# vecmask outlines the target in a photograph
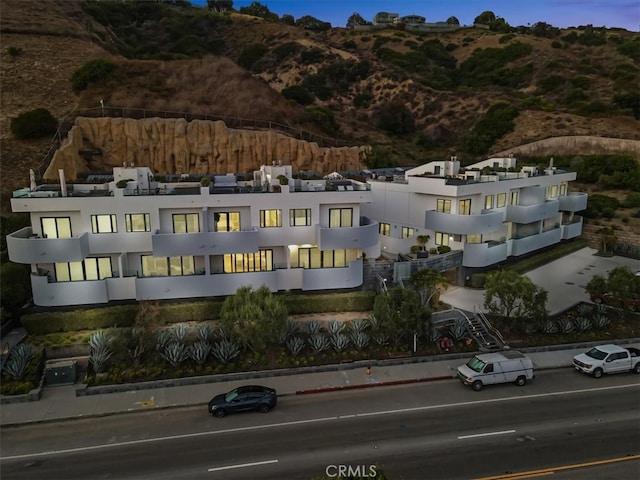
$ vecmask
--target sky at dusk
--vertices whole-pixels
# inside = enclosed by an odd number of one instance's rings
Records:
[[[401,16],[416,14],[426,17],[427,22],[445,21],[451,16],[456,16],[462,25],[470,25],[477,16],[485,11],[491,11],[498,17],[502,17],[512,26],[527,25],[542,21],[561,28],[591,24],[596,27],[604,26],[608,28],[618,27],[637,32],[640,28],[640,0],[407,0],[401,1],[383,0],[264,0],[259,2],[267,6],[269,10],[279,15],[290,14],[297,19],[304,15],[310,15],[324,21],[331,23],[333,27],[345,27],[347,19],[352,13],[357,12],[365,19],[371,21],[376,13],[382,11],[397,13]],[[253,0],[233,0],[234,9],[238,10],[242,7],[251,4]],[[191,3],[206,3],[200,0]]]

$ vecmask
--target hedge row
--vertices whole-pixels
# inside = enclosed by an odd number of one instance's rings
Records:
[[[95,330],[108,328],[129,327],[134,324],[138,306],[133,304],[95,308],[26,314],[21,317],[22,326],[31,335],[39,335],[60,332],[68,332],[84,330]],[[291,295],[285,294],[279,297],[284,301],[291,315],[328,312],[363,311],[373,310],[375,292],[350,292],[344,293],[309,295]],[[185,322],[196,322],[218,319],[223,304],[222,300],[203,300],[190,302],[160,303],[160,323],[164,325]]]

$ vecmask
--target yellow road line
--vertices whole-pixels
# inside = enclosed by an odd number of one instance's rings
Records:
[[[474,480],[510,480],[528,478],[536,476],[551,475],[556,472],[566,470],[589,467],[640,459],[640,454],[628,456],[576,464],[560,466],[537,470],[526,471],[518,473],[512,473],[487,477],[482,477]]]

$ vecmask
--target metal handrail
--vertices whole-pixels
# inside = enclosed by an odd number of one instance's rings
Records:
[[[508,344],[505,341],[503,337],[499,331],[492,325],[486,316],[483,312],[474,307],[474,313],[481,318],[487,327],[487,328],[500,342],[505,348],[509,348]]]

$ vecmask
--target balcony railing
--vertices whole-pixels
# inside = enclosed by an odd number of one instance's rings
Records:
[[[376,245],[378,241],[379,232],[379,224],[365,217],[360,217],[360,226],[353,227],[333,228],[324,227],[319,225],[316,226],[316,237],[318,246],[322,250],[349,249],[355,248],[360,249],[370,247]]]
[[[233,253],[256,252],[259,248],[259,233],[257,228],[252,228],[247,230],[227,232],[177,233],[154,233],[151,238],[154,256],[207,255]]]
[[[562,211],[575,212],[585,210],[587,207],[588,198],[588,194],[580,192],[572,192],[567,195],[565,195],[558,197],[559,201],[559,209]]]
[[[465,243],[463,253],[463,266],[468,267],[483,267],[497,263],[498,263],[507,259],[507,245],[506,241],[499,242],[495,241],[487,241],[489,242],[477,243]]]
[[[499,231],[503,228],[504,215],[502,211],[496,211],[488,210],[481,214],[464,215],[452,214],[431,210],[425,212],[425,228],[435,231],[443,232],[447,232],[451,234],[472,234],[476,233],[483,234]]]
[[[88,235],[86,232],[77,237],[65,238],[43,238],[37,235],[34,235],[31,227],[26,227],[11,234],[6,237],[9,259],[16,263],[30,264],[81,261],[85,259],[90,254]]]
[[[543,203],[525,206],[526,205],[508,205],[506,212],[506,221],[524,224],[532,223],[543,219],[551,217],[559,212],[559,201],[556,199],[552,200],[548,200]]]

